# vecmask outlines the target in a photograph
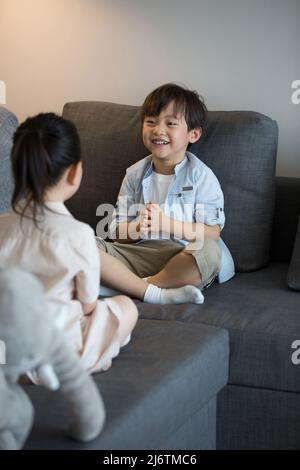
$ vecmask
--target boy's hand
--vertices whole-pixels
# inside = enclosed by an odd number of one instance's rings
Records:
[[[140,233],[142,238],[147,237],[150,235],[157,234],[163,232],[169,233],[169,219],[164,213],[158,204],[152,203],[148,203],[143,211],[141,211]]]

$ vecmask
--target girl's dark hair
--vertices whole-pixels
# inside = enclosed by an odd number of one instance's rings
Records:
[[[172,102],[174,102],[174,111],[175,115],[179,114],[184,116],[187,124],[188,130],[189,131],[193,129],[202,127],[206,119],[207,113],[207,109],[202,98],[196,91],[192,91],[174,83],[167,83],[157,88],[147,96],[142,106],[141,113],[142,123],[146,116],[158,116],[162,110]]]
[[[81,158],[80,149],[80,142],[78,134],[74,124],[70,121],[63,118],[54,113],[41,113],[33,117],[28,118],[19,126],[14,135],[11,154],[12,168],[15,186],[12,198],[12,207],[15,212],[24,216],[26,208],[30,205],[32,206],[32,217],[36,225],[37,222],[36,216],[39,208],[43,212],[45,203],[44,199],[46,191],[58,182],[67,168],[73,164],[79,162]],[[25,200],[25,204],[20,211],[18,205],[21,200]]]

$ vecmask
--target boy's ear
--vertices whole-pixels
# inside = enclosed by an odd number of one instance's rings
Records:
[[[80,180],[81,179],[82,169],[82,162],[80,161],[77,163],[75,163],[71,165],[69,169],[68,168],[67,179],[68,183],[72,186],[77,185],[79,179]]]
[[[202,134],[202,128],[195,128],[190,131],[189,141],[190,143],[194,143],[198,141],[200,138]]]

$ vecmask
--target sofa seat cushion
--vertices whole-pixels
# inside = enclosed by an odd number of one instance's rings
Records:
[[[43,388],[29,385],[24,388],[30,396],[36,410],[35,424],[26,446],[27,449],[149,449],[158,448],[203,406],[210,401],[227,382],[228,378],[229,341],[227,331],[222,329],[205,325],[195,325],[179,322],[139,320],[132,336],[132,341],[121,350],[121,354],[113,361],[112,368],[105,372],[93,376],[103,395],[107,416],[107,421],[103,431],[99,438],[87,444],[81,444],[70,440],[63,434],[69,423],[69,416],[65,401],[58,392],[54,393]],[[210,424],[215,427],[215,420]]]
[[[300,292],[290,291],[286,285],[286,277],[288,264],[275,263],[264,269],[251,273],[239,273],[233,279],[222,285],[216,283],[204,292],[205,300],[204,305],[195,305],[191,304],[155,306],[139,302],[140,317],[144,318],[178,320],[188,323],[196,323],[207,324],[228,329],[230,337],[230,360],[229,383],[247,386],[259,387],[300,393],[300,365],[294,365],[291,359],[292,353],[296,351],[291,348],[292,342],[300,339]]]

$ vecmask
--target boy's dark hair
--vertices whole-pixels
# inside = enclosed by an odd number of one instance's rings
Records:
[[[187,124],[188,130],[189,131],[196,128],[201,128],[206,120],[207,110],[203,99],[196,91],[192,91],[174,83],[167,83],[157,88],[147,96],[142,106],[141,113],[142,123],[146,116],[158,116],[162,110],[172,102],[174,102],[174,111],[175,115],[179,114],[184,116]]]
[[[38,224],[36,219],[38,208],[43,212],[45,203],[44,199],[46,191],[57,183],[64,173],[72,164],[77,163],[81,160],[80,145],[80,140],[75,125],[71,122],[54,113],[41,113],[33,117],[27,119],[19,126],[14,135],[11,156],[12,168],[15,186],[12,198],[12,209],[23,217],[27,206],[32,205],[33,217],[34,223]],[[21,211],[17,204],[22,200],[25,200],[25,204]]]

